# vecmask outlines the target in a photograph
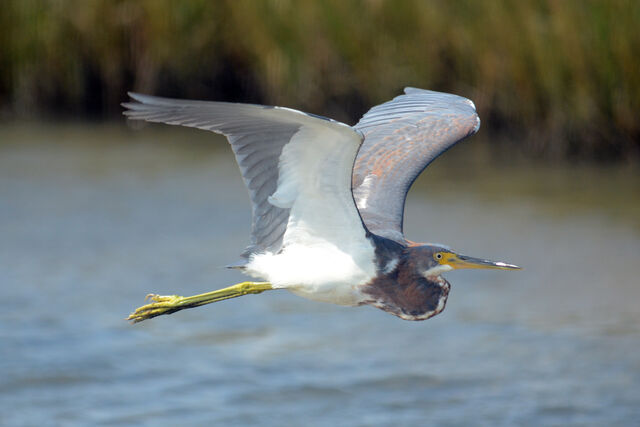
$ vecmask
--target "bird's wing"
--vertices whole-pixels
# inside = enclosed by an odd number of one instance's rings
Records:
[[[402,228],[405,199],[411,185],[424,168],[439,155],[459,141],[478,131],[480,122],[473,103],[468,99],[455,95],[413,88],[405,88],[405,93],[368,111],[354,127],[365,137],[357,156],[353,172],[352,184],[354,198],[363,221],[370,232],[404,243]]]
[[[285,232],[289,229],[289,239],[300,239],[300,233],[291,233],[294,225],[308,233],[321,234],[324,239],[340,239],[351,230],[360,230],[364,237],[364,227],[356,209],[350,189],[352,168],[362,137],[350,127],[342,123],[286,108],[234,103],[179,100],[129,93],[136,102],[123,103],[128,110],[123,113],[130,118],[198,128],[222,134],[229,140],[250,195],[253,216],[251,244],[242,255],[248,258],[255,253],[267,252],[276,253],[282,248]]]

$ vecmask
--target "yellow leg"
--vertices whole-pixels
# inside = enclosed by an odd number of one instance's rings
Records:
[[[267,282],[242,282],[232,286],[214,291],[192,296],[185,297],[176,295],[164,296],[154,294],[150,294],[144,299],[149,299],[154,302],[137,308],[126,320],[136,323],[161,315],[170,314],[185,309],[192,308],[232,298],[243,296],[249,294],[258,294],[273,289],[272,285]]]

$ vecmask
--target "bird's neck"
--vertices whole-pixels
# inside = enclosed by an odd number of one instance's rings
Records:
[[[379,268],[378,276],[363,288],[363,291],[370,299],[365,302],[406,320],[424,320],[434,316],[444,310],[450,287],[450,285],[443,277],[435,276],[427,278],[417,273],[416,269],[412,262],[411,258],[406,256],[406,252],[399,252],[391,250],[386,258],[378,256]]]

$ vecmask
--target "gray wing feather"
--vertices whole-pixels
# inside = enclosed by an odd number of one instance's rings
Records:
[[[404,243],[402,227],[405,199],[411,185],[424,168],[439,155],[459,141],[477,132],[480,122],[473,103],[468,99],[455,95],[406,87],[405,93],[368,111],[354,127],[365,137],[354,164],[352,184],[354,198],[364,223],[371,232]]]
[[[123,103],[127,109],[124,113],[128,118],[199,128],[225,135],[230,143],[249,193],[252,204],[252,223],[251,244],[242,255],[246,257],[256,252],[267,251],[277,252],[281,248],[283,236],[287,226],[290,209],[277,207],[271,204],[267,199],[277,190],[279,159],[283,148],[303,125],[304,114],[294,110],[256,105],[219,102],[195,101],[180,100],[130,93],[131,98],[139,102]]]

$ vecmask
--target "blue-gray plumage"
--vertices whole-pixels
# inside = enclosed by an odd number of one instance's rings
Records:
[[[227,137],[233,150],[252,203],[252,221],[251,244],[243,254],[246,258],[252,253],[264,251],[278,251],[281,247],[284,234],[289,216],[289,209],[281,208],[269,203],[268,198],[276,191],[278,176],[278,162],[284,146],[304,124],[299,113],[286,109],[257,105],[217,102],[178,100],[131,93],[130,97],[139,102],[122,104],[129,109],[125,114],[130,118],[197,128],[223,134]]]
[[[354,127],[363,134],[364,140],[357,156],[353,171],[353,194],[361,216],[370,232],[404,243],[402,228],[405,199],[412,183],[431,161],[459,141],[479,130],[480,121],[472,102],[466,98],[449,94],[406,87],[405,94],[369,110]]]
[[[423,320],[442,312],[451,286],[440,274],[458,268],[517,269],[514,265],[462,256],[442,246],[414,243],[405,239],[402,228],[405,199],[411,185],[424,168],[439,155],[459,141],[477,132],[480,122],[473,102],[460,96],[406,87],[405,94],[370,109],[353,128],[336,121],[286,108],[232,103],[177,100],[130,93],[135,102],[124,104],[128,118],[199,128],[223,134],[229,140],[250,195],[253,213],[251,243],[243,254],[245,260],[240,267],[248,274],[263,278],[268,282],[247,282],[194,297],[153,297],[155,302],[137,310],[129,319],[136,321],[219,300],[272,289],[285,289],[311,299],[345,305],[372,305],[407,320]]]

